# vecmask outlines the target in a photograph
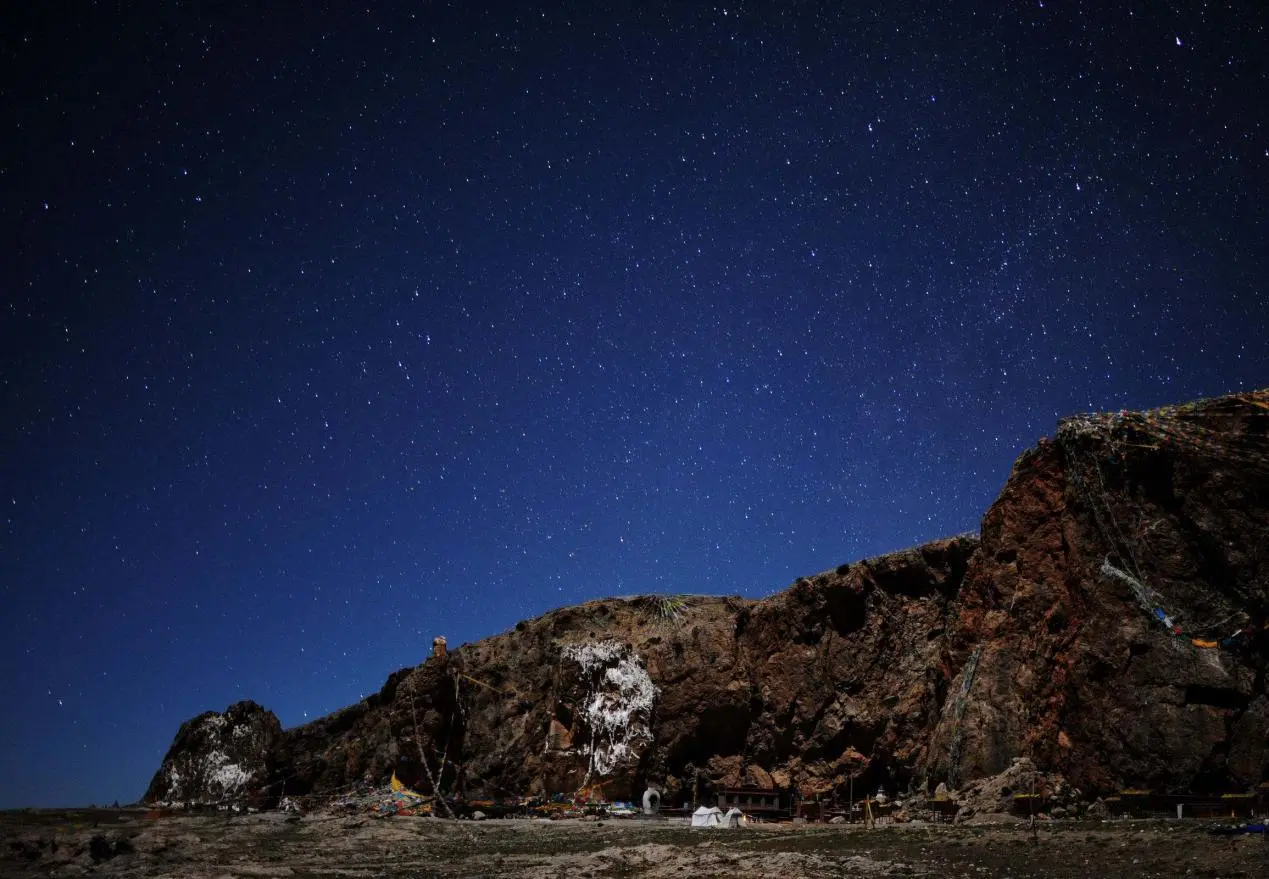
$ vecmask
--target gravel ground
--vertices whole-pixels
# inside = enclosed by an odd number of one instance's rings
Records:
[[[137,811],[42,810],[0,813],[0,877],[97,875],[115,877],[288,877],[307,879],[334,877],[454,877],[509,876],[580,879],[588,877],[857,877],[861,876],[1016,877],[1269,877],[1269,844],[1263,835],[1216,836],[1205,822],[1042,823],[1032,830],[1017,823],[951,827],[896,825],[869,831],[858,827],[813,825],[758,825],[735,830],[697,830],[665,823],[636,820],[598,822],[507,820],[475,822],[328,814],[190,815],[153,816]]]

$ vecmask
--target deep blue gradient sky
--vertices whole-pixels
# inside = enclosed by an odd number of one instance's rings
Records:
[[[137,799],[183,719],[251,697],[294,726],[376,691],[391,670],[423,660],[436,633],[459,645],[565,603],[649,591],[767,595],[803,574],[976,527],[1019,453],[1071,412],[1150,406],[1269,384],[1269,35],[1264,4],[1046,3],[403,3],[372,11],[341,4],[21,4],[5,12],[0,82],[0,220],[4,234],[0,361],[0,807]]]

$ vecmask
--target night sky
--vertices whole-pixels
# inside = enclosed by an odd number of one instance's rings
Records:
[[[292,727],[377,691],[390,671],[422,661],[437,633],[457,647],[565,603],[650,592],[768,595],[806,573],[975,528],[1019,453],[1072,412],[1154,406],[1269,384],[1269,14],[1262,3],[734,3],[462,3],[342,4],[14,4],[0,29],[0,219],[4,234],[0,336],[0,807],[136,800],[184,719],[252,697]]]

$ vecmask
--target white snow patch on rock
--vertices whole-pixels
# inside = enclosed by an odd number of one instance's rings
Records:
[[[591,688],[582,713],[591,731],[591,745],[583,750],[590,754],[590,774],[608,775],[627,758],[637,756],[638,748],[652,739],[649,723],[652,708],[658,692],[642,663],[642,659],[629,646],[613,641],[604,641],[564,647],[562,654],[564,658],[578,663],[589,678]]]
[[[217,751],[213,751],[208,754],[205,761],[206,774],[206,781],[209,787],[219,787],[222,798],[228,798],[238,793],[252,777],[252,773],[246,771],[239,765],[231,762],[225,753]]]

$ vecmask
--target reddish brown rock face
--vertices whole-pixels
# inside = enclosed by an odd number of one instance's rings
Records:
[[[1265,670],[1269,592],[1269,393],[1260,392],[1163,410],[1067,420],[1053,442],[1045,442],[1021,457],[1004,491],[983,520],[982,542],[961,592],[961,605],[948,647],[948,664],[959,666],[978,650],[979,658],[961,724],[946,716],[935,731],[930,770],[935,776],[957,767],[963,778],[997,773],[1023,754],[1090,791],[1128,786],[1176,790],[1241,790],[1269,777],[1269,728],[1266,719]],[[960,729],[960,767],[945,756]]]
[[[357,705],[271,739],[258,795],[336,791],[364,779],[382,783],[392,772],[426,790],[431,783],[473,797],[578,791],[586,787],[611,799],[636,799],[649,783],[664,789],[667,805],[711,787],[795,787],[807,795],[884,784],[890,790],[996,774],[1023,756],[1091,793],[1129,786],[1173,789],[1246,787],[1269,777],[1269,700],[1265,685],[1269,607],[1269,453],[1269,392],[1149,413],[1074,419],[1022,457],[976,537],[959,537],[824,572],[761,601],[709,597],[610,599],[565,608],[393,674],[381,692]]]

